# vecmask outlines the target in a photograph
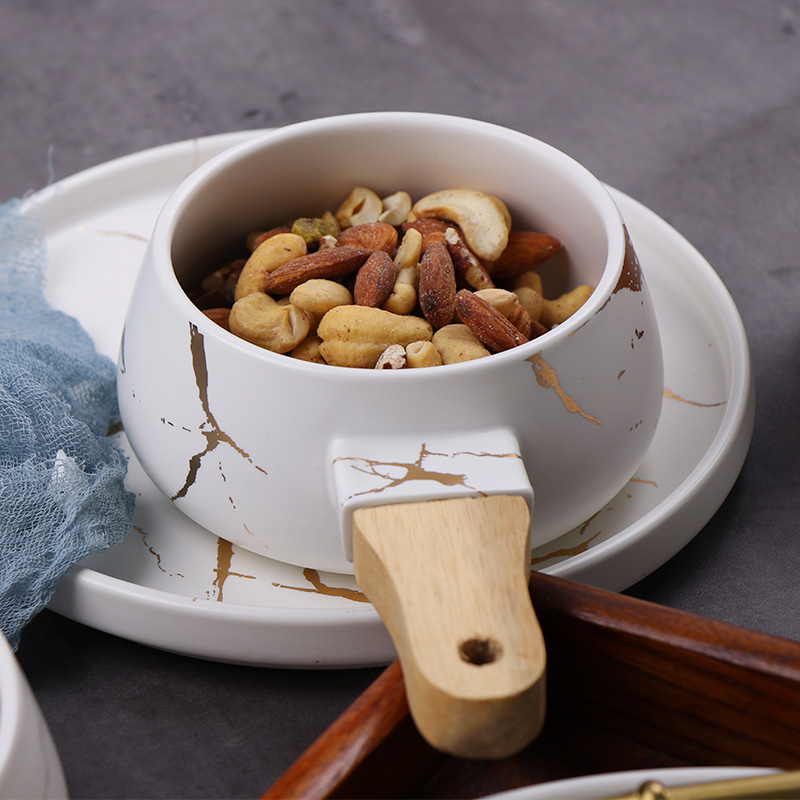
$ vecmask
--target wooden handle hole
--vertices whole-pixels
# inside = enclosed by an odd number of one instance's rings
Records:
[[[477,637],[462,641],[459,645],[459,656],[466,662],[476,666],[481,666],[494,662],[499,659],[502,653],[502,649],[500,645],[496,640],[489,638],[480,638]]]

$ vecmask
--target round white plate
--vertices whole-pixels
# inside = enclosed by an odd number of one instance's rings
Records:
[[[551,782],[517,789],[489,796],[484,800],[596,800],[636,792],[643,783],[650,780],[660,781],[666,788],[768,775],[778,771],[759,768],[707,767],[691,767],[647,770],[602,774]]]
[[[627,588],[669,559],[699,531],[727,496],[742,466],[752,434],[754,403],[747,341],[738,312],[718,276],[698,252],[656,215],[621,193],[611,190],[626,220],[651,289],[664,342],[667,396],[655,440],[643,464],[623,491],[586,523],[532,554],[535,568],[615,591]],[[131,454],[128,484],[139,496],[133,530],[120,545],[88,559],[63,581],[49,608],[98,629],[159,648],[210,659],[268,666],[303,667],[350,667],[383,665],[394,658],[394,648],[376,612],[358,593],[353,577],[303,571],[230,546],[187,519],[154,487]],[[128,297],[156,217],[171,191],[201,162],[254,133],[248,131],[176,143],[115,160],[59,182],[34,196],[31,201],[43,213],[49,250],[48,297],[52,304],[78,318],[103,353],[116,360]]]
[[[68,791],[61,762],[50,732],[29,684],[8,641],[0,632],[0,798],[33,798],[46,799],[67,798]]]

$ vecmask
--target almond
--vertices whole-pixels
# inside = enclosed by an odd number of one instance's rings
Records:
[[[418,293],[420,307],[425,317],[434,328],[440,328],[452,321],[455,307],[456,289],[455,272],[452,258],[444,242],[433,241],[423,254],[420,266],[419,287]]]
[[[228,307],[220,307],[218,308],[209,308],[203,309],[203,313],[210,319],[227,330],[230,330],[229,325],[229,318],[231,309]]]
[[[532,321],[530,315],[522,305],[517,295],[513,292],[498,288],[478,290],[475,294],[501,313],[528,339],[533,338],[531,334],[532,328]]]
[[[530,339],[534,339],[542,335],[548,331],[548,330],[542,323],[537,320],[531,319],[531,330]]]
[[[471,291],[465,289],[458,292],[455,302],[455,308],[462,322],[468,326],[478,340],[491,351],[496,353],[507,350],[529,341],[502,313],[495,309],[484,300]]]
[[[360,268],[356,277],[353,293],[355,304],[360,306],[381,307],[394,290],[396,271],[394,263],[391,257],[386,251],[379,250],[372,253]]]
[[[391,254],[396,248],[398,240],[398,233],[395,227],[387,223],[381,222],[370,222],[361,224],[342,230],[338,236],[338,246],[352,246],[367,249],[371,251],[384,251]]]
[[[498,280],[515,277],[535,268],[563,248],[563,244],[557,239],[548,235],[532,231],[512,231],[509,235],[508,243],[502,254],[492,265],[490,271],[493,279]]]
[[[357,270],[371,254],[368,249],[346,246],[320,250],[295,258],[270,273],[264,284],[264,291],[269,294],[288,294],[305,281],[316,278],[334,279],[343,277]]]
[[[233,295],[233,289],[238,278],[246,262],[246,258],[233,261],[209,274],[201,283],[201,288],[207,292],[217,290],[229,295],[232,303]]]
[[[455,269],[469,286],[476,290],[493,288],[494,284],[489,274],[475,255],[469,248],[458,230],[449,226],[444,233],[444,241],[453,260]]]

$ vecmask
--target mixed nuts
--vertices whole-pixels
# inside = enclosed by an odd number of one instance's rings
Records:
[[[561,241],[541,232],[513,230],[510,213],[502,200],[477,190],[464,188],[436,191],[415,202],[402,190],[382,199],[369,188],[359,186],[332,212],[313,218],[301,218],[267,231],[250,233],[245,242],[250,255],[213,271],[189,296],[208,317],[252,344],[302,360],[348,367],[392,369],[434,366],[484,357],[525,343],[564,321],[587,300],[593,289],[584,284],[555,299],[544,298],[537,267],[563,248]]]

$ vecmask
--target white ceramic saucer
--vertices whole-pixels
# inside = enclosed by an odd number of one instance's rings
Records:
[[[625,195],[611,189],[626,220],[651,289],[664,342],[667,394],[655,441],[633,480],[598,515],[532,555],[535,568],[615,591],[622,591],[668,560],[703,527],[728,494],[742,466],[752,434],[754,403],[747,341],[738,312],[720,279],[697,251],[659,217]],[[376,612],[358,593],[353,577],[304,571],[231,547],[184,517],[153,485],[131,456],[128,484],[138,495],[134,528],[121,545],[87,560],[63,581],[49,608],[90,626],[145,644],[198,657],[258,665],[293,667],[349,667],[385,664],[394,657],[393,646]],[[128,298],[155,219],[171,191],[198,164],[255,132],[245,132],[181,142],[118,159],[56,183],[31,199],[45,219],[50,260],[48,296],[52,304],[78,318],[103,352],[115,360]]]
[[[485,798],[485,800],[597,800],[635,792],[648,780],[658,781],[667,788],[772,775],[778,771],[759,768],[731,767],[689,767],[685,768],[670,768],[602,774],[551,782],[504,792]]]

